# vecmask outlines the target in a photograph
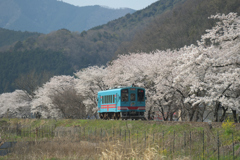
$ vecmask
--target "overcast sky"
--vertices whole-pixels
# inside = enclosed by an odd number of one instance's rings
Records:
[[[95,5],[106,6],[112,8],[130,8],[136,10],[140,10],[159,0],[58,0],[60,1],[64,1],[64,2],[79,6],[84,6]]]

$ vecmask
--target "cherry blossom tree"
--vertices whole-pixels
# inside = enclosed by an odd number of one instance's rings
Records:
[[[77,93],[75,89],[74,88],[70,88],[63,91],[53,95],[51,98],[53,105],[61,111],[63,119],[64,118],[68,118],[81,119],[85,119],[86,117],[86,110],[85,106],[82,101],[83,101],[83,97]]]
[[[148,98],[149,96],[147,107],[148,105],[147,111],[151,112],[153,107],[153,101],[151,98],[155,91],[154,85],[153,78],[151,78],[152,74],[152,70],[154,69],[153,63],[157,64],[158,63],[158,59],[153,59],[155,58],[153,53],[149,54],[143,53],[131,53],[133,54],[119,56],[118,59],[114,60],[107,68],[107,74],[104,79],[105,83],[109,85],[110,87],[125,86],[130,86],[133,84],[140,87],[144,87],[146,90],[146,94]]]
[[[42,117],[46,118],[50,117],[61,118],[59,117],[64,117],[62,111],[56,104],[57,103],[53,103],[53,99],[58,95],[64,94],[65,91],[68,91],[75,88],[76,83],[76,79],[74,77],[70,76],[55,76],[51,78],[50,81],[44,84],[43,87],[37,88],[39,89],[35,91],[35,98],[31,101],[32,109],[31,107],[32,112],[36,113],[37,112],[41,113]]]
[[[238,17],[236,13],[229,13],[228,15],[220,14],[214,15],[209,18],[219,19],[220,20],[215,27],[208,31],[208,33],[202,37],[203,40],[199,43],[203,44],[207,39],[210,43],[212,48],[216,49],[215,53],[212,58],[211,56],[212,64],[210,72],[207,76],[209,90],[208,91],[209,97],[215,101],[220,102],[222,107],[224,111],[230,108],[233,112],[234,118],[236,123],[236,111],[240,111],[240,89],[239,91],[240,83],[240,51],[239,53],[240,45],[240,17]]]
[[[189,88],[185,94],[185,104],[189,104],[191,108],[197,108],[201,104],[214,104],[212,110],[215,113],[216,121],[218,121],[217,115],[220,105],[224,112],[228,109],[239,110],[239,48],[239,34],[240,24],[239,18],[235,13],[231,13],[227,15],[221,15],[211,16],[211,18],[215,18],[220,20],[215,27],[207,31],[206,35],[203,35],[201,41],[198,42],[198,46],[194,46],[192,45],[181,49],[184,54],[179,58],[179,63],[178,71],[179,75],[175,79],[176,86],[183,86],[183,88]],[[224,120],[224,116],[220,119]]]
[[[97,95],[98,91],[104,90],[108,88],[108,85],[106,85],[103,79],[106,75],[107,74],[107,70],[102,66],[100,67],[96,66],[92,66],[81,70],[74,74],[77,77],[76,90],[78,93],[82,95],[84,99],[83,102],[86,107],[86,111],[89,117],[94,116],[97,118]]]
[[[117,86],[130,86],[132,83],[140,87],[144,87],[146,90],[146,94],[148,98],[146,106],[149,115],[155,107],[162,109],[159,109],[163,115],[168,112],[169,117],[173,117],[172,116],[174,112],[172,108],[177,108],[172,106],[174,105],[168,105],[169,108],[166,111],[166,100],[170,104],[172,103],[169,96],[171,91],[167,90],[170,88],[163,82],[169,83],[169,79],[173,77],[172,69],[174,66],[174,59],[176,59],[178,55],[177,52],[168,50],[166,51],[156,51],[150,54],[144,53],[132,53],[128,55],[121,55],[108,66],[107,69],[108,74],[104,79],[106,84],[108,84],[112,87]]]
[[[22,118],[23,116],[27,116],[26,117],[30,115],[30,101],[24,97],[26,96],[26,95],[24,91],[20,90],[17,90],[11,93],[4,93],[0,95],[0,117],[13,118]]]
[[[203,120],[203,111],[207,109],[215,113],[215,117],[217,117],[217,112],[220,105],[225,112],[229,107],[233,110],[239,110],[239,65],[239,17],[233,13],[226,15],[218,15],[210,17],[220,19],[216,26],[203,35],[197,46],[193,45],[183,47],[176,51],[159,51],[149,54],[142,53],[125,55],[120,56],[107,67],[108,73],[105,80],[110,86],[123,85],[127,85],[128,86],[133,83],[146,88],[151,101],[148,101],[148,106],[152,106],[156,105],[163,111],[164,106],[175,106],[173,110],[181,110],[181,114],[191,121]],[[198,107],[202,105],[202,109]]]
[[[48,81],[51,77],[51,73],[45,72],[46,71],[39,73],[34,70],[26,74],[22,74],[15,80],[15,84],[16,86],[19,90],[23,90],[26,94],[25,98],[26,97],[29,100],[33,99],[35,95],[34,96],[34,91],[40,86]]]

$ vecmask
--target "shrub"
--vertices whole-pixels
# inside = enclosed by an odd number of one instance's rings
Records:
[[[224,133],[227,135],[230,135],[234,132],[235,128],[234,122],[233,122],[229,119],[227,119],[225,123],[224,121],[222,124],[222,128],[224,129]]]

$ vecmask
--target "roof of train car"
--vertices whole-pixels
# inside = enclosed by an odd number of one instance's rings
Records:
[[[102,93],[114,91],[112,92],[116,91],[119,91],[123,89],[134,88],[140,89],[144,89],[145,90],[144,88],[138,87],[133,87],[129,86],[131,87],[126,87],[114,88],[106,90],[100,91],[97,93]]]

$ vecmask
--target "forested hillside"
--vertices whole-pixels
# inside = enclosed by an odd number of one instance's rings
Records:
[[[166,12],[160,15],[155,17],[148,26],[141,31],[136,33],[132,41],[122,44],[118,49],[117,54],[125,54],[131,52],[136,52],[141,51],[146,52],[150,52],[157,49],[162,50],[179,48],[185,46],[185,45],[196,44],[197,42],[205,32],[205,30],[211,28],[215,22],[214,20],[209,20],[208,17],[217,13],[222,13],[227,14],[230,12],[234,12],[240,14],[240,0],[229,0],[231,1],[223,0],[187,0],[182,3],[177,4],[173,9]]]
[[[2,0],[0,3],[0,27],[8,29],[24,31],[38,32],[43,33],[48,33],[60,29],[65,28],[72,31],[80,31],[87,30],[98,25],[104,24],[111,20],[113,20],[123,16],[128,13],[132,13],[135,11],[127,8],[119,9],[114,9],[106,8],[99,6],[94,6],[80,7],[69,4],[61,1],[55,0]]]
[[[54,75],[60,75],[65,74],[69,75],[73,74],[74,70],[72,68],[70,63],[69,62],[67,57],[61,53],[57,52],[50,51],[46,50],[36,49],[35,50],[23,51],[18,51],[16,50],[0,53],[0,83],[0,91],[3,92],[9,92],[14,90],[14,89],[20,87],[18,86],[17,85],[15,80],[21,76],[19,75],[24,75],[27,79],[28,73],[29,75],[33,71],[37,73],[35,78],[44,73],[44,72],[47,73],[49,78]],[[40,81],[40,79],[36,79],[36,81]],[[39,83],[36,84],[40,85]]]
[[[26,40],[18,42],[4,50],[5,53],[17,54],[19,52],[26,53],[33,53],[39,49],[44,53],[51,53],[65,56],[65,62],[69,68],[62,69],[78,71],[83,68],[94,65],[106,65],[106,63],[115,59],[117,55],[140,51],[150,52],[159,49],[170,49],[179,48],[185,45],[196,43],[207,28],[211,28],[215,22],[214,20],[210,20],[206,18],[213,14],[222,13],[236,12],[239,14],[240,2],[236,0],[227,1],[223,0],[200,0],[161,0],[156,2],[144,9],[109,22],[107,24],[98,26],[86,31],[80,33],[76,32],[72,32],[66,29],[57,30],[48,34],[42,34],[36,37],[31,37]],[[4,70],[0,70],[1,72],[14,73],[11,79],[7,76],[1,78],[2,89],[0,93],[8,91],[13,91],[14,87],[10,87],[18,76],[21,74],[25,74],[35,69],[35,66],[28,67],[26,70],[18,71],[13,67],[11,63],[7,63],[12,67],[4,66]],[[7,61],[7,54],[1,54],[1,61]],[[57,68],[51,68],[51,72],[56,75],[60,73],[53,71]],[[43,65],[47,65],[44,63],[51,63],[51,61],[43,61],[39,59]],[[10,85],[3,84],[3,81],[9,83]],[[27,61],[22,61],[22,64],[30,62]],[[18,56],[12,57],[18,60]],[[65,73],[71,73],[62,71]]]
[[[34,36],[38,36],[41,34],[39,33],[28,32],[14,31],[6,29],[0,28],[0,47],[1,47],[5,46],[10,45],[17,41],[23,41],[30,37]]]

